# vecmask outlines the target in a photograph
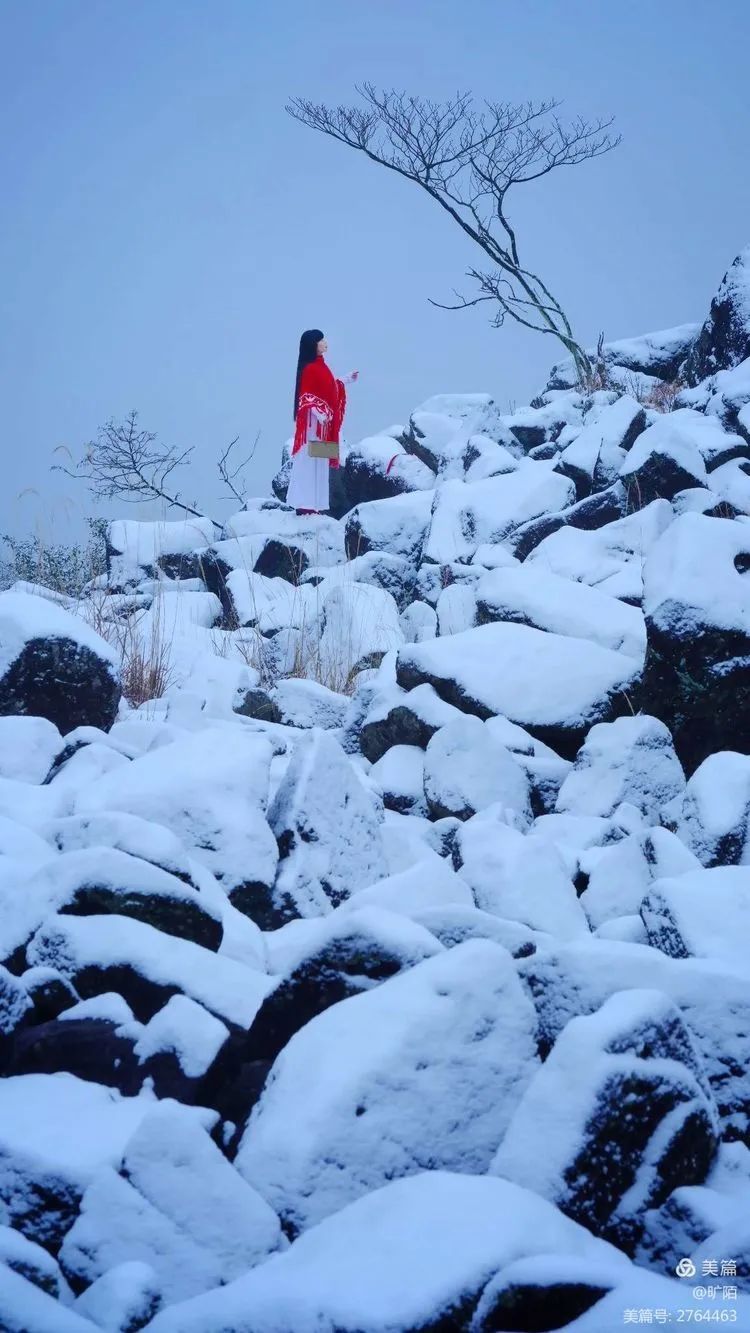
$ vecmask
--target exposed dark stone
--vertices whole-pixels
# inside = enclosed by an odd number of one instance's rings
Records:
[[[139,920],[167,934],[191,941],[213,951],[218,951],[223,935],[223,924],[203,908],[201,904],[176,894],[173,898],[166,893],[155,893],[127,886],[112,888],[109,884],[100,885],[85,883],[78,888],[71,900],[59,907],[60,915],[86,916],[114,914]]]
[[[254,565],[254,572],[270,578],[279,577],[292,584],[298,584],[302,575],[309,566],[309,559],[304,550],[292,542],[286,542],[277,538],[269,538],[265,543]]]
[[[157,563],[159,569],[171,579],[176,580],[202,579],[202,573],[201,558],[196,552],[176,554],[164,554],[158,557]]]
[[[69,981],[60,974],[45,968],[32,970],[21,978],[29,998],[32,1002],[33,1008],[26,1021],[30,1025],[48,1023],[57,1018],[63,1012],[76,1004],[79,998]]]
[[[135,1095],[143,1084],[144,1073],[133,1052],[134,1040],[118,1034],[114,1023],[106,1019],[90,1018],[56,1020],[22,1029],[15,1034],[13,1052],[5,1075],[15,1075],[64,1071],[82,1079],[118,1089],[124,1095]]]
[[[669,453],[656,450],[648,455],[640,466],[623,477],[623,483],[627,492],[628,513],[644,508],[654,500],[661,498],[671,500],[681,491],[701,485],[701,477],[689,471]]]
[[[627,493],[620,482],[583,499],[566,509],[553,514],[544,515],[521,525],[511,536],[508,543],[518,559],[522,560],[551,533],[564,526],[588,530],[599,529],[625,515],[627,506]]]
[[[0,679],[0,715],[27,715],[47,718],[64,734],[82,725],[91,725],[106,731],[111,727],[117,714],[121,691],[113,666],[103,657],[71,638],[39,638],[27,641]]]
[[[392,708],[385,717],[365,724],[360,731],[360,749],[367,759],[374,764],[396,745],[411,745],[425,749],[431,738],[439,728],[438,724],[432,724],[426,721],[413,709],[404,702]]]
[[[254,688],[246,691],[240,703],[233,708],[236,713],[252,718],[273,723],[282,723],[281,711],[265,690]]]
[[[209,592],[213,592],[221,602],[223,616],[222,629],[235,629],[239,627],[239,621],[233,599],[226,580],[231,572],[231,567],[210,548],[197,554],[199,574]]]
[[[750,355],[750,319],[748,315],[747,294],[750,290],[750,247],[739,254],[728,271],[711,303],[710,312],[684,364],[682,375],[688,385],[692,387],[717,371],[735,367]]]
[[[510,1279],[490,1284],[492,1290],[483,1296],[480,1306],[480,1322],[477,1329],[484,1333],[546,1333],[565,1328],[598,1303],[611,1289],[610,1285],[599,1282],[592,1276],[590,1280],[539,1283]]]

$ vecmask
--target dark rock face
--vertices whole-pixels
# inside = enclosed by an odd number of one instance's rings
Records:
[[[41,638],[28,640],[0,680],[0,716],[23,715],[43,717],[54,723],[64,735],[81,725],[91,725],[107,732],[115,720],[121,696],[120,684],[111,663],[86,646],[66,638]]]
[[[281,712],[277,705],[263,689],[248,689],[239,703],[235,706],[234,711],[244,716],[274,723],[281,723],[282,719]]]
[[[439,723],[429,723],[407,704],[399,704],[390,710],[385,718],[365,723],[360,734],[360,748],[367,759],[374,764],[396,745],[404,745],[417,746],[425,750],[429,741],[439,728]]]
[[[604,490],[596,492],[557,514],[545,515],[521,525],[511,536],[509,544],[515,556],[522,561],[550,534],[565,526],[588,530],[596,530],[626,515],[627,495],[622,483],[618,482]]]
[[[254,565],[254,572],[270,578],[279,577],[292,584],[298,584],[302,575],[309,566],[309,560],[304,550],[296,545],[272,537],[266,542]]]
[[[486,1288],[478,1307],[476,1326],[483,1333],[538,1333],[546,1333],[550,1330],[562,1329],[573,1323],[607,1294],[611,1287],[592,1275],[585,1278],[535,1284],[531,1279],[501,1275]]]
[[[83,883],[75,892],[71,900],[59,908],[61,914],[88,916],[112,913],[141,921],[169,935],[192,941],[212,951],[218,951],[223,933],[222,924],[197,901],[189,901],[178,892],[173,897],[165,893],[152,893],[132,886],[114,887],[108,884]]]
[[[15,1075],[64,1071],[83,1079],[117,1089],[125,1095],[135,1095],[143,1084],[144,1073],[133,1051],[134,1041],[117,1033],[115,1024],[105,1019],[71,1018],[42,1023],[20,1031],[15,1036],[12,1055],[4,1075]]]
[[[750,355],[750,246],[737,256],[724,278],[711,304],[710,312],[692,349],[686,359],[682,373],[687,384],[693,386],[719,370],[733,368]]]

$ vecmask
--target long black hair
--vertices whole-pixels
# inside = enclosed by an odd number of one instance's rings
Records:
[[[317,348],[319,343],[325,336],[320,329],[309,329],[302,333],[300,340],[294,395],[294,402],[293,419],[296,420],[298,408],[300,391],[300,383],[302,372],[305,366],[315,361],[318,354]]]

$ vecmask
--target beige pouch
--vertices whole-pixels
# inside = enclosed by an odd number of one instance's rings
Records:
[[[308,452],[311,457],[329,459],[339,460],[339,444],[336,442],[320,440],[310,440],[307,445]]]

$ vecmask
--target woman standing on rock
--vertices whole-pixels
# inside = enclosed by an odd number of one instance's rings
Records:
[[[346,384],[357,380],[359,371],[353,372],[343,380],[336,379],[325,360],[328,344],[320,329],[310,329],[301,334],[294,397],[295,434],[292,450],[292,467],[286,502],[296,508],[298,514],[319,513],[329,509],[329,469],[339,466],[339,438],[346,405]]]

